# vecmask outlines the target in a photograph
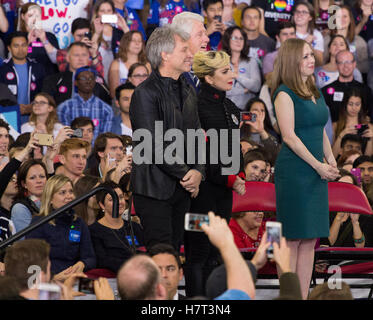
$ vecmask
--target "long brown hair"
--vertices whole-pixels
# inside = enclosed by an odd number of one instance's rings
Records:
[[[320,5],[319,6],[320,0],[313,0],[313,6],[315,14],[315,19],[316,19],[319,13]],[[329,0],[329,6],[335,5],[334,4],[334,0]]]
[[[58,123],[58,119],[57,112],[56,113],[57,106],[55,101],[53,97],[47,93],[41,92],[34,97],[41,96],[48,100],[47,101],[49,105],[53,107],[53,109],[49,114],[48,116],[45,124],[47,129],[47,133],[52,134],[53,134],[54,124]],[[35,127],[37,123],[37,117],[32,110],[30,117],[29,118],[29,122],[31,122],[35,123]]]
[[[23,20],[21,14],[25,15],[31,7],[38,7],[40,10],[41,13],[41,8],[38,4],[33,2],[29,2],[21,6],[20,13],[19,17],[18,18],[17,25],[19,25],[18,30],[24,32],[28,32],[26,26],[24,19]]]
[[[313,96],[317,99],[321,96],[315,84],[314,75],[310,75],[304,84],[301,75],[300,66],[303,56],[303,50],[305,45],[307,45],[313,50],[311,46],[304,40],[296,38],[292,39],[287,39],[281,46],[274,64],[274,69],[269,84],[271,91],[272,99],[274,98],[274,94],[278,87],[282,84],[286,85],[290,89],[296,94],[302,98],[309,99]]]
[[[142,42],[142,48],[139,54],[138,55],[138,62],[145,64],[147,63],[146,55],[145,50],[145,43],[141,32],[136,30],[132,30],[124,34],[121,39],[118,54],[118,58],[122,60],[124,62],[126,62],[128,58],[127,55],[128,50],[131,40],[132,42],[133,35],[137,33],[141,36]]]
[[[350,43],[354,41],[355,37],[355,27],[356,29],[355,21],[354,17],[350,8],[348,5],[341,5],[339,10],[340,10],[344,9],[348,11],[350,20],[350,23],[348,27],[347,34],[347,39]],[[337,34],[338,30],[336,27],[335,29],[331,30],[331,35],[333,35]]]
[[[335,137],[339,137],[337,136],[342,132],[346,125],[347,119],[347,109],[348,103],[351,97],[359,97],[361,100],[361,107],[358,116],[358,123],[361,124],[365,124],[367,123],[366,118],[366,111],[365,106],[366,108],[365,102],[366,104],[364,97],[360,88],[356,87],[352,87],[348,92],[344,94],[344,99],[343,97],[342,105],[340,110],[335,133]]]

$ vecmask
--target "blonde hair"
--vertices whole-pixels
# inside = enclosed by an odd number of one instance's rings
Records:
[[[226,52],[220,51],[201,51],[196,53],[194,57],[193,66],[193,71],[198,78],[203,79],[208,75],[213,75],[216,70],[223,67],[229,65],[230,61],[230,56]]]
[[[47,181],[45,185],[41,199],[41,204],[40,211],[38,215],[41,216],[48,216],[53,210],[51,201],[55,193],[57,193],[66,183],[70,183],[73,189],[73,183],[70,178],[67,177],[62,175],[55,175],[50,178]],[[55,225],[52,219],[49,223]]]
[[[67,151],[71,150],[84,149],[85,149],[87,153],[89,152],[90,144],[86,141],[83,140],[79,138],[71,138],[64,141],[63,141],[60,147],[59,154],[62,155],[66,155]]]
[[[277,88],[282,84],[286,85],[290,89],[297,95],[304,99],[311,99],[313,95],[317,99],[321,96],[315,84],[315,79],[311,74],[304,83],[301,76],[300,67],[303,57],[303,50],[306,43],[313,51],[312,47],[304,40],[296,38],[286,40],[281,46],[274,64],[274,69],[269,84],[270,84],[272,99]]]

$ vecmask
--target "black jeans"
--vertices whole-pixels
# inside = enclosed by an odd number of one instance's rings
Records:
[[[144,231],[144,239],[145,245],[148,249],[153,245],[159,243],[167,243],[173,245],[176,250],[178,251],[183,241],[184,231],[184,221],[185,213],[190,209],[190,193],[185,190],[178,182],[174,193],[170,199],[166,200],[160,200],[136,194],[133,195],[134,206],[136,213],[140,218]]]
[[[205,287],[208,277],[214,268],[221,264],[221,257],[216,247],[211,244],[207,236],[202,232],[185,231],[184,243],[186,262],[184,269],[185,280],[186,284],[186,294],[188,297],[199,296],[205,296]],[[216,214],[226,219],[228,224],[231,216],[232,206],[232,190],[223,186],[219,186],[206,181],[201,183],[198,198],[192,199],[190,212],[207,214],[210,210]]]

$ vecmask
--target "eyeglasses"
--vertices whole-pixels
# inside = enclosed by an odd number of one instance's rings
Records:
[[[147,78],[148,76],[148,74],[135,74],[133,75],[132,76],[132,77],[137,78]]]
[[[308,15],[309,13],[309,11],[301,11],[297,10],[293,13],[295,14],[302,15]]]
[[[86,77],[82,76],[78,78],[75,80],[82,81],[88,81],[92,82],[90,81],[95,81],[95,78],[93,77]]]
[[[339,65],[343,65],[348,64],[346,65],[351,65],[356,61],[337,61],[336,63]]]
[[[30,104],[33,106],[37,106],[38,105],[42,106],[49,105],[49,103],[44,101],[34,101]]]
[[[239,37],[233,36],[232,35],[231,40],[236,41],[234,40],[242,41],[245,39],[243,37]]]

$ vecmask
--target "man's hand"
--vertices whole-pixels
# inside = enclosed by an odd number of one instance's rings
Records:
[[[202,179],[202,175],[198,170],[192,169],[190,170],[189,170],[180,182],[180,183],[188,192],[195,193],[199,187],[200,183]]]
[[[108,280],[105,278],[100,277],[99,279],[94,281],[94,289],[97,300],[115,300],[113,291],[109,284]]]
[[[72,297],[72,300],[74,297],[81,296],[85,296],[85,294],[81,292],[73,290],[73,286],[74,286],[78,278],[87,278],[87,276],[83,273],[73,273],[75,274],[71,274],[64,282],[64,286],[66,287],[68,294],[68,296]],[[70,298],[69,300],[71,300]]]
[[[224,24],[216,19],[215,18],[207,28],[207,34],[208,36],[216,32],[224,33]]]

